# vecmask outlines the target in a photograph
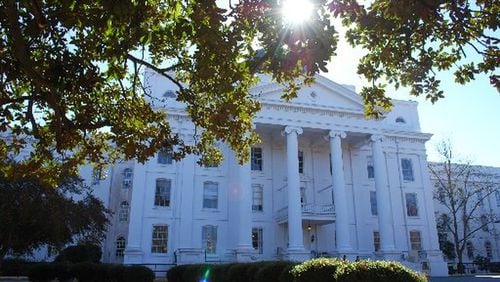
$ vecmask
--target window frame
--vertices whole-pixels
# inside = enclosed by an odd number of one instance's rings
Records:
[[[171,198],[172,182],[170,179],[164,178],[157,178],[155,182],[155,187],[154,206],[157,207],[170,207],[171,205]],[[165,182],[165,187],[159,186],[160,182]]]
[[[373,161],[372,156],[367,156],[367,163],[366,167],[367,171],[367,178],[369,179],[373,179],[375,178],[374,171]]]
[[[252,245],[253,249],[257,251],[258,254],[263,254],[263,228],[261,227],[255,227],[253,228],[252,229]]]
[[[121,222],[128,222],[129,218],[130,205],[127,200],[120,202],[119,220]]]
[[[299,174],[303,174],[304,172],[304,152],[301,150],[299,150],[298,153],[298,170]]]
[[[218,229],[216,225],[205,225],[203,226],[202,227],[202,247],[207,255],[216,255],[217,253],[217,229]],[[213,244],[211,245],[213,246],[208,246],[209,243]]]
[[[373,231],[372,235],[373,237],[373,242],[374,252],[379,252],[380,250],[381,245],[380,236],[380,232],[378,231]]]
[[[422,242],[422,235],[420,230],[411,230],[409,231],[410,243],[410,250],[413,251],[420,251],[423,249]],[[419,240],[414,240],[417,239]],[[417,247],[418,245],[418,249]],[[417,235],[419,236],[416,236]]]
[[[414,172],[412,159],[410,158],[402,158],[401,161],[401,170],[404,182],[405,181],[411,182],[415,181],[415,177]]]
[[[124,253],[126,246],[126,239],[122,236],[118,236],[116,240],[115,241],[115,257],[118,258],[122,258],[124,257]]]
[[[378,205],[376,195],[376,191],[369,191],[370,193],[370,211],[372,216],[378,216]]]
[[[168,252],[168,243],[169,229],[167,224],[156,224],[152,226],[152,230],[151,253],[154,254],[167,254]],[[165,229],[163,230],[158,230],[160,229]]]
[[[419,213],[418,200],[417,193],[412,192],[410,193],[405,193],[405,201],[406,213],[407,217],[419,217]],[[411,197],[414,199],[414,203],[411,203],[410,201]],[[413,205],[413,206],[410,205],[414,204]]]
[[[255,212],[261,212],[263,211],[264,201],[264,194],[263,185],[259,184],[253,184],[252,187],[252,211]],[[260,197],[256,197],[256,195],[260,195]],[[261,191],[256,191],[256,190],[260,190]],[[260,201],[260,206],[259,204]]]
[[[168,165],[173,164],[173,150],[168,148],[162,148],[157,154],[157,163],[161,165]]]
[[[263,171],[263,151],[261,147],[252,147],[251,150],[251,171]]]
[[[203,182],[203,195],[202,208],[205,209],[210,209],[217,210],[219,206],[218,204],[219,202],[219,183],[214,181],[207,181]],[[213,185],[212,187],[215,188],[215,193],[212,191],[207,191],[210,187],[209,185]],[[212,197],[212,199],[209,198]],[[209,192],[211,193],[206,193]]]
[[[130,168],[125,168],[122,172],[122,187],[123,189],[127,189],[132,188],[133,174],[133,170]]]

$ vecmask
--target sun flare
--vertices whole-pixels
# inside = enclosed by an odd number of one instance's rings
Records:
[[[285,22],[289,24],[298,25],[303,23],[310,19],[312,12],[314,7],[312,3],[307,0],[284,0],[282,4],[282,12]]]

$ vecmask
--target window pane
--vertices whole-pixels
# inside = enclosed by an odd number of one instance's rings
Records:
[[[252,231],[252,245],[254,249],[258,251],[259,255],[263,253],[263,229],[261,228],[253,228]]]
[[[373,237],[374,249],[376,252],[380,250],[380,233],[378,231],[374,231],[373,233]]]
[[[490,259],[494,258],[493,257],[492,250],[492,246],[490,241],[486,241],[485,244],[486,257]]]
[[[263,209],[263,187],[260,185],[253,185],[252,187],[253,191],[252,208],[253,211],[262,211]]]
[[[166,179],[161,178],[156,180],[155,199],[155,206],[170,206],[171,183],[171,181]]]
[[[128,221],[129,211],[129,203],[127,201],[123,201],[122,203],[121,201],[120,208],[119,217],[119,221]]]
[[[416,194],[414,193],[406,193],[406,200],[407,216],[418,216],[418,210]]]
[[[130,188],[132,185],[132,169],[128,168],[125,168],[123,172],[122,184],[122,188],[127,189],[125,188]]]
[[[367,156],[367,171],[368,177],[369,179],[373,179],[374,177],[374,170],[372,158],[370,155],[368,158]]]
[[[420,231],[410,231],[410,238],[411,246],[411,250],[415,250],[418,251],[422,249],[421,242],[421,236]]]
[[[370,191],[370,195],[371,213],[373,215],[378,215],[377,206],[376,191]]]
[[[206,182],[205,181],[204,186],[203,209],[204,208],[218,209],[218,184],[214,182]]]
[[[158,152],[158,158],[157,160],[159,164],[172,164],[172,158],[173,156],[172,151],[173,150],[164,148]]]
[[[251,170],[258,171],[262,171],[262,148],[251,148]]]
[[[217,226],[207,225],[202,227],[202,244],[207,254],[214,254],[216,253],[217,241]]]
[[[412,164],[411,159],[402,159],[401,162],[403,177],[404,180],[407,181],[414,181],[414,178]]]
[[[155,225],[154,227],[153,225],[152,241],[152,245],[151,252],[154,253],[167,253],[168,237],[168,226],[166,225]]]
[[[302,151],[298,151],[298,163],[299,169],[298,167],[299,173],[303,173],[304,169],[303,164],[303,153]]]
[[[118,257],[122,257],[124,256],[125,244],[126,246],[125,238],[121,237],[119,237],[116,241],[116,247],[115,256]]]

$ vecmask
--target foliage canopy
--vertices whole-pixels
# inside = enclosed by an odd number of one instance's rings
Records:
[[[104,237],[107,224],[108,224],[107,211],[101,201],[90,193],[90,187],[86,186],[80,178],[67,176],[56,189],[40,183],[38,179],[26,178],[10,181],[4,177],[0,177],[0,262],[8,252],[23,254],[29,253],[33,250],[45,244],[59,248],[76,240],[86,243],[94,243],[99,244]]]
[[[226,9],[219,8],[212,0],[188,1],[162,0],[122,1],[0,0],[0,105],[1,109],[0,120],[0,170],[10,177],[14,177],[13,168],[7,161],[9,156],[26,154],[16,175],[51,175],[50,184],[57,184],[57,176],[67,170],[75,171],[77,165],[90,161],[100,168],[110,161],[135,158],[142,162],[164,147],[174,148],[178,159],[190,152],[218,160],[221,156],[212,146],[215,140],[227,142],[236,152],[241,161],[248,159],[249,147],[258,140],[252,128],[252,120],[260,105],[249,96],[249,90],[257,81],[256,72],[268,74],[275,80],[286,85],[285,99],[293,98],[302,83],[310,83],[317,72],[326,70],[325,66],[336,50],[337,34],[331,21],[332,16],[340,17],[349,28],[347,38],[352,45],[364,47],[368,53],[360,61],[358,72],[371,81],[373,86],[364,88],[361,93],[366,103],[366,113],[375,117],[391,106],[379,80],[384,79],[398,86],[411,86],[413,95],[424,94],[434,101],[443,95],[434,71],[451,69],[455,64],[457,81],[464,84],[479,73],[490,73],[493,86],[499,87],[498,76],[494,73],[500,61],[496,37],[498,8],[497,1],[463,1],[409,0],[401,1],[377,0],[364,7],[354,0],[312,0],[317,10],[303,27],[286,24],[280,12],[283,1],[269,0],[242,0]],[[146,67],[174,82],[178,87],[177,100],[187,104],[187,111],[195,125],[204,130],[196,144],[185,143],[170,128],[164,111],[152,107],[146,100],[147,92],[141,75]],[[469,46],[482,57],[475,63],[461,63]]]

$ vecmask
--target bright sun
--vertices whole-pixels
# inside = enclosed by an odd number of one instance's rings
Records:
[[[298,25],[303,23],[309,19],[314,8],[312,3],[307,0],[284,0],[282,4],[282,12],[285,22],[289,24]]]

